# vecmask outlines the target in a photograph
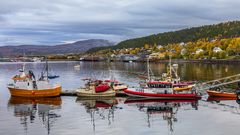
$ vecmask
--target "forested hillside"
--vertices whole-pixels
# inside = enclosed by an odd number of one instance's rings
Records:
[[[95,52],[101,50],[108,49],[112,49],[133,48],[142,47],[146,44],[155,45],[164,45],[176,43],[185,42],[194,42],[200,39],[208,39],[209,41],[217,37],[226,39],[227,38],[239,37],[240,35],[240,21],[231,21],[233,22],[228,22],[217,24],[209,25],[198,27],[189,28],[177,31],[161,33],[144,37],[126,40],[121,42],[114,46],[108,47],[98,47],[90,49],[88,52]]]

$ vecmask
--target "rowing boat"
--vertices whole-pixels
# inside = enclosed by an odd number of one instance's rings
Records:
[[[207,90],[208,95],[212,97],[223,97],[236,98],[237,97],[236,93],[226,92],[215,91],[211,90]]]

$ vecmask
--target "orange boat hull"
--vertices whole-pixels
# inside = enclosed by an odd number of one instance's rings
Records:
[[[41,90],[28,90],[13,88],[8,87],[9,90],[12,96],[23,97],[55,97],[60,95],[61,91],[61,86],[51,89]]]
[[[238,96],[234,93],[222,92],[215,91],[207,90],[208,95],[212,97],[224,97],[231,98],[235,98]]]

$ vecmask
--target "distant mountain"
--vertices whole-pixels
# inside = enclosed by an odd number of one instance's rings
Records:
[[[0,57],[6,57],[23,55],[23,53],[26,55],[38,55],[57,54],[78,53],[83,53],[89,50],[90,49],[96,47],[111,46],[114,44],[107,40],[99,39],[89,39],[91,40],[78,41],[73,43],[56,45],[51,46],[45,45],[28,45],[10,46],[1,46],[0,49]]]
[[[216,24],[197,27],[188,28],[176,31],[168,32],[161,33],[133,39],[129,39],[121,42],[114,46],[108,47],[98,47],[90,49],[88,52],[95,52],[100,50],[109,49],[117,49],[128,48],[143,47],[145,43],[146,44],[155,45],[153,44],[161,45],[165,45],[173,43],[188,42],[192,41],[192,42],[205,38],[211,39],[217,37],[215,36],[220,36],[223,38],[239,37],[240,35],[240,21],[230,21],[232,22],[227,22]]]

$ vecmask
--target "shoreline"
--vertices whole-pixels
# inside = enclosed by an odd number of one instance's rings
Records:
[[[214,59],[210,59],[204,60],[206,59],[196,60],[192,60],[176,59],[172,59],[172,62],[175,63],[201,63],[218,64],[238,64],[240,63],[240,59],[218,59],[212,60]],[[153,63],[167,63],[170,61],[168,60],[151,60],[148,62]],[[47,61],[67,61],[65,62],[70,61],[80,61],[80,60],[76,60],[62,59],[56,59],[52,60],[50,59]],[[82,60],[81,61],[86,62],[107,62],[107,60],[97,60],[99,61],[93,60],[94,61],[88,60]],[[144,59],[139,60],[131,61],[134,62],[144,63],[147,61]],[[116,60],[111,60],[111,62],[123,62],[125,63],[130,61]],[[17,62],[7,61],[0,61],[0,63],[15,63]],[[26,63],[36,63],[34,62],[29,62],[29,61]],[[27,61],[23,61],[21,62],[25,62]],[[42,62],[44,62],[43,60]]]
[[[209,60],[200,59],[202,60],[192,60],[176,59],[175,59],[170,60],[174,63],[202,63],[217,64],[238,64],[240,63],[240,59],[231,59],[233,60],[225,59],[219,59],[213,60],[207,59]],[[168,60],[151,60],[148,62],[153,63],[167,63],[170,61]],[[147,61],[144,59],[140,60],[131,61],[134,62],[144,63]],[[111,62],[128,62],[130,61],[115,60],[111,60]],[[93,61],[96,62],[103,62],[101,61]],[[86,60],[86,62],[89,62],[89,60]]]
[[[240,60],[227,60],[223,59],[219,60],[221,59],[215,60],[190,60],[176,59],[172,59],[172,62],[177,63],[202,63],[217,64],[231,64],[229,63],[233,64],[237,64],[240,63]],[[161,61],[156,61],[156,63],[166,63],[170,61],[168,60],[159,60]],[[153,60],[152,62],[154,62]]]

